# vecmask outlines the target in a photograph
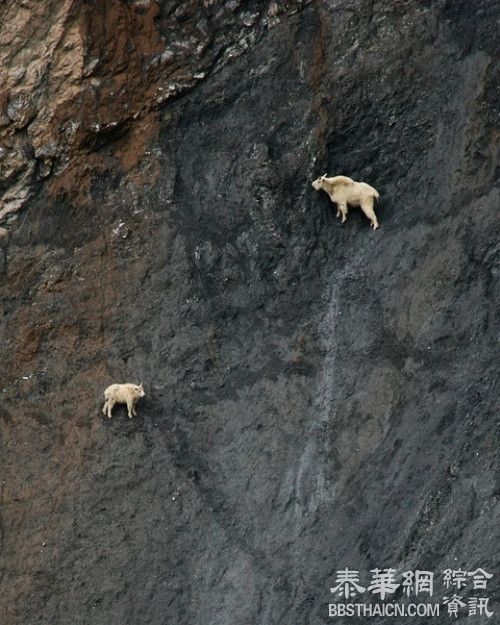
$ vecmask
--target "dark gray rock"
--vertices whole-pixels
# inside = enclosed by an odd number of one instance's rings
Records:
[[[80,206],[40,191],[13,229],[1,288],[0,357],[1,514],[0,607],[7,625],[164,625],[254,625],[344,623],[326,616],[336,570],[349,565],[366,577],[372,568],[442,570],[483,567],[496,574],[485,593],[493,606],[500,596],[494,550],[498,542],[498,413],[497,398],[498,206],[494,134],[498,105],[495,86],[494,25],[499,12],[495,2],[346,2],[272,3],[270,28],[254,25],[252,1],[241,19],[255,38],[243,51],[162,109],[160,132],[141,164],[142,183],[131,182],[118,167],[93,179],[91,205]],[[327,197],[312,190],[310,180],[325,171],[365,180],[381,191],[376,233],[355,209],[341,228]],[[119,408],[110,422],[100,414],[102,390],[111,382],[143,380],[147,395],[133,421]],[[164,20],[179,4],[164,2],[160,20]],[[464,611],[458,619],[441,616],[438,623],[468,622]],[[112,234],[118,223],[126,223],[127,237]],[[112,135],[98,149],[112,151]],[[436,597],[445,595],[437,576]],[[493,622],[478,615],[473,623]]]

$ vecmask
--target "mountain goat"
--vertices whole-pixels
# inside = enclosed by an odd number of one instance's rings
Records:
[[[105,402],[102,409],[103,414],[107,413],[108,419],[112,416],[111,412],[115,404],[127,404],[128,416],[130,418],[136,414],[135,406],[138,400],[145,395],[142,383],[138,385],[127,383],[124,384],[113,384],[107,387],[104,392]]]
[[[375,231],[379,226],[378,221],[374,211],[374,200],[379,198],[379,193],[371,186],[363,182],[357,182],[346,176],[340,176],[328,177],[324,174],[312,182],[312,186],[316,190],[322,189],[329,195],[332,202],[337,204],[337,212],[336,217],[341,217],[341,223],[346,222],[348,210],[348,205],[355,206],[359,206],[366,216],[370,219],[371,225]]]

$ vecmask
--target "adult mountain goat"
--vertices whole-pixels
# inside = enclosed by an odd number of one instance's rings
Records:
[[[113,384],[107,387],[104,392],[105,402],[102,409],[103,414],[107,413],[108,419],[112,416],[111,412],[115,404],[126,404],[129,418],[136,415],[135,406],[139,399],[145,395],[142,383],[139,385],[128,383],[122,384]]]
[[[379,194],[376,189],[363,182],[357,182],[346,176],[340,176],[328,177],[324,174],[312,182],[312,185],[315,190],[323,189],[329,196],[332,202],[337,205],[337,217],[341,217],[341,223],[346,222],[348,210],[348,205],[355,206],[359,206],[366,216],[370,219],[371,225],[375,231],[379,226],[378,221],[374,211],[374,200],[379,198]]]

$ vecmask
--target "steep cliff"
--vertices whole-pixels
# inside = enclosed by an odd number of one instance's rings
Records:
[[[349,565],[365,576],[373,568],[494,570],[493,544],[499,545],[498,408],[496,404],[499,244],[497,169],[498,105],[495,27],[500,11],[495,0],[184,1],[0,1],[0,212],[4,230],[0,231],[0,621],[2,625],[247,625],[343,623],[326,613],[336,570]],[[326,196],[312,190],[310,180],[326,171],[367,181],[381,192],[377,233],[357,209],[341,227]],[[133,421],[120,408],[109,421],[100,412],[103,388],[114,381],[142,381],[148,393]],[[493,604],[500,598],[497,571],[486,592]],[[440,623],[469,621],[463,611],[458,619],[441,616]],[[481,615],[473,623],[493,622]]]

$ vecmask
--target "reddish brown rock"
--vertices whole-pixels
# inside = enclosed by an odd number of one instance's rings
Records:
[[[290,1],[6,1],[2,2],[0,76],[9,89],[0,89],[0,186],[9,236],[0,240],[0,625],[260,625],[325,623],[336,571],[346,566],[358,570],[364,587],[374,567],[396,567],[399,583],[403,570],[485,569],[493,574],[484,596],[497,597],[499,580],[490,546],[498,543],[497,439],[498,237],[496,25],[498,3],[491,0],[441,2],[349,0],[305,3]],[[380,190],[380,229],[374,234],[358,210],[341,229],[327,198],[314,193],[309,182],[325,171],[365,180]],[[102,415],[103,389],[112,382],[144,381],[146,396],[133,420],[118,406],[111,421]],[[8,103],[28,92],[35,114],[19,129],[8,116]]]

